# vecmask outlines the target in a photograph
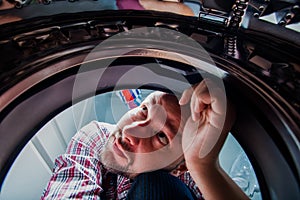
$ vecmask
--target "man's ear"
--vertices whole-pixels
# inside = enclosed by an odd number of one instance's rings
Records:
[[[177,177],[179,176],[188,170],[185,163],[182,163],[180,164],[174,169],[170,172],[170,174]]]

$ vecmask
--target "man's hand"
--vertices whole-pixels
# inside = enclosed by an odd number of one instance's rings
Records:
[[[182,106],[190,102],[191,116],[187,121],[183,133],[183,148],[188,167],[192,168],[196,165],[205,164],[214,164],[217,160],[220,149],[221,149],[228,132],[232,124],[228,119],[225,124],[226,115],[228,116],[226,112],[233,112],[227,109],[227,103],[224,89],[219,86],[211,80],[205,79],[200,83],[184,91],[184,92],[179,102]]]
[[[204,79],[201,83],[196,85],[189,89],[185,90],[179,102],[182,106],[190,102],[191,116],[187,121],[183,130],[182,143],[186,165],[190,173],[206,200],[214,200],[229,199],[236,200],[249,199],[227,174],[223,171],[219,164],[218,159],[219,154],[229,131],[234,122],[235,114],[233,107],[227,100],[225,93],[225,90],[222,84],[218,85],[217,83],[210,80]]]

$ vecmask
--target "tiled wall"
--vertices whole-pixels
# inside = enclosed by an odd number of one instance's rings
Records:
[[[31,140],[25,147],[19,155],[9,172],[1,189],[0,200],[13,200],[17,199],[30,200],[39,199],[51,175],[54,159],[65,151],[67,144],[75,133],[77,129],[91,121],[96,119],[94,113],[92,112],[94,103],[93,99],[89,99],[75,105],[61,113],[52,120],[47,123]]]

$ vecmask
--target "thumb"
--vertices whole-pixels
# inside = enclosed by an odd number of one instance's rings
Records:
[[[192,96],[194,88],[193,87],[189,87],[191,88],[186,89],[183,93],[179,101],[180,106],[181,105],[184,105],[188,103],[190,100]]]

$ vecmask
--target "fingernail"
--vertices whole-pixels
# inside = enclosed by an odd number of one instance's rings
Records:
[[[192,112],[192,116],[191,116],[193,121],[195,122],[196,120],[195,121],[195,116]]]
[[[179,105],[184,105],[185,104],[184,100],[180,99],[179,101]]]

